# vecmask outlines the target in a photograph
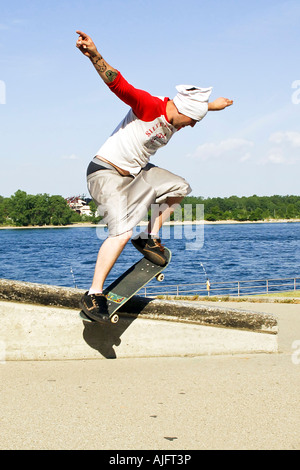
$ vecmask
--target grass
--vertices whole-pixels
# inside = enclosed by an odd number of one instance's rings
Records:
[[[289,291],[276,293],[245,296],[235,297],[237,296],[200,296],[196,295],[186,296],[178,296],[158,295],[157,297],[158,299],[173,300],[201,301],[220,302],[263,302],[269,299],[274,302],[287,303],[300,303],[300,290],[295,291]]]
[[[260,297],[276,297],[293,298],[300,298],[300,290],[296,290],[296,291],[276,292],[278,293],[264,294],[260,295]]]

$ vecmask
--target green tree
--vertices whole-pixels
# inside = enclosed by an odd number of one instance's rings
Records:
[[[238,197],[234,195],[229,197],[223,198],[218,197],[212,198],[207,198],[191,196],[185,197],[181,203],[182,211],[184,211],[184,205],[188,205],[188,212],[194,221],[196,218],[198,204],[204,205],[204,219],[213,221],[220,220],[233,219],[239,221],[249,221],[264,220],[270,218],[296,218],[300,217],[300,196],[289,195],[285,196],[276,195],[272,196],[259,196],[255,195],[248,197]],[[52,196],[44,194],[31,195],[22,190],[18,190],[9,198],[0,197],[0,225],[11,223],[17,226],[39,225],[38,226],[53,224],[54,225],[64,225],[79,221],[86,220],[96,223],[102,218],[96,215],[96,204],[91,200],[89,204],[92,212],[92,217],[83,217],[74,211],[72,211],[63,197],[58,195]],[[184,212],[182,219],[188,214]]]
[[[50,212],[50,223],[54,225],[66,225],[71,223],[73,210],[72,211],[63,197],[58,195],[54,195],[49,198]]]
[[[50,196],[47,194],[38,194],[35,196],[33,196],[33,206],[31,214],[31,225],[36,225],[41,226],[50,224],[50,214],[49,207],[50,205],[49,200]]]
[[[255,221],[262,220],[263,216],[263,212],[261,208],[257,207],[259,208],[257,208],[251,212],[248,219],[251,221]]]
[[[9,210],[9,214],[11,219],[12,219],[16,226],[28,226],[30,223],[30,207],[31,203],[25,191],[18,190],[14,194],[10,199]]]
[[[7,216],[5,204],[5,198],[1,196],[0,197],[0,224],[4,224],[6,220]]]

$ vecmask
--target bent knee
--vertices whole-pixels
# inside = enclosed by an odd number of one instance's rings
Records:
[[[133,233],[132,229],[121,234],[114,236],[110,237],[113,238],[119,241],[120,244],[125,246],[131,238],[133,234]]]

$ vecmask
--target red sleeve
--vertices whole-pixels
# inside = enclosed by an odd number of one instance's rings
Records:
[[[135,115],[140,119],[149,123],[162,114],[166,115],[166,103],[168,99],[163,100],[153,96],[147,92],[135,88],[126,81],[119,71],[117,76],[113,82],[107,84],[110,89],[125,103],[131,107]]]

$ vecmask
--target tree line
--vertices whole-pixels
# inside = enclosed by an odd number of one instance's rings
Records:
[[[241,221],[258,221],[272,219],[291,219],[300,218],[300,196],[289,195],[285,196],[276,195],[272,196],[260,196],[254,195],[249,197],[244,197],[232,196],[223,198],[217,197],[212,198],[192,197],[187,197],[182,201],[181,205],[187,204],[191,204],[193,209],[193,219],[196,215],[195,208],[197,204],[204,204],[204,219],[208,221],[230,220]]]
[[[196,221],[197,215],[197,206],[203,203],[204,209],[204,219],[208,221],[237,220],[235,221],[256,221],[272,219],[291,219],[300,218],[300,196],[260,196],[255,195],[248,197],[243,197],[233,196],[222,198],[218,197],[212,198],[195,197],[191,196],[184,198],[181,204],[182,210],[182,220],[184,220],[185,211],[184,206],[189,204],[189,210],[192,214],[192,219]],[[4,197],[0,196],[0,225],[5,226],[25,226],[64,225],[81,222],[88,222],[97,223],[100,219],[96,214],[96,207],[93,201],[87,199],[93,215],[89,217],[85,215],[81,215],[71,209],[64,198],[58,195],[41,194],[33,195],[28,194],[24,191],[18,190],[10,197]]]
[[[26,226],[61,225],[66,225],[72,223],[77,214],[71,210],[62,196],[56,195],[41,194],[33,195],[28,194],[24,191],[18,190],[11,197],[5,198],[0,195],[0,225]]]

